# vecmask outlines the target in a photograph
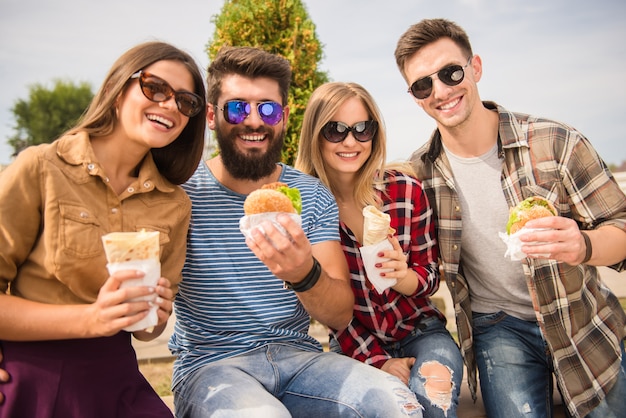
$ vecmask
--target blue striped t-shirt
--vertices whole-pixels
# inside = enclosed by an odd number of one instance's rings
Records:
[[[246,245],[244,236],[239,229],[239,219],[244,216],[243,203],[247,196],[232,191],[217,181],[205,163],[201,162],[195,173],[183,187],[192,200],[192,213],[187,248],[187,257],[178,294],[175,299],[176,319],[174,332],[169,342],[169,348],[176,357],[172,386],[176,386],[190,373],[211,362],[241,354],[270,343],[290,344],[309,351],[321,351],[320,343],[308,335],[309,317],[293,291],[283,288],[283,282],[274,276]],[[311,244],[332,240],[339,241],[338,210],[333,196],[319,180],[281,163],[282,172],[278,180],[299,189],[302,197],[302,227]]]

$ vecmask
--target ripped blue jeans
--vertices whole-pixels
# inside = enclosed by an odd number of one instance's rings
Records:
[[[418,327],[408,336],[398,342],[382,346],[393,358],[410,357],[415,357],[415,364],[411,370],[409,388],[413,391],[424,408],[424,416],[431,418],[445,417],[452,418],[456,417],[463,375],[463,360],[459,348],[441,320],[436,317],[430,317],[421,321]],[[437,369],[437,365],[445,367],[444,371]],[[446,381],[440,385],[435,382],[438,380]],[[447,370],[448,376],[443,376]]]
[[[399,379],[370,366],[336,353],[307,352],[288,345],[270,344],[245,354],[217,361],[198,369],[176,387],[174,391],[175,412],[178,418],[193,417],[252,417],[256,418],[309,417],[422,417],[422,409],[414,395]]]

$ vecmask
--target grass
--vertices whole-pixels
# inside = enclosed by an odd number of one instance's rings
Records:
[[[161,396],[169,396],[173,394],[170,389],[173,365],[173,360],[169,361],[164,361],[142,362],[139,363],[139,368],[141,372],[151,385],[156,392]]]

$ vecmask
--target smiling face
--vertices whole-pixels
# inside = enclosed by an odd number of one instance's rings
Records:
[[[449,86],[440,81],[435,73],[433,76],[433,87],[430,96],[421,100],[415,99],[419,106],[436,121],[440,129],[445,128],[449,129],[460,128],[470,117],[474,108],[478,105],[482,107],[476,84],[480,80],[482,73],[481,59],[475,55],[468,66],[464,68],[464,80],[456,86]],[[421,78],[432,74],[449,65],[454,64],[465,66],[469,57],[465,55],[459,47],[449,38],[442,38],[423,47],[406,61],[405,71],[409,85]]]
[[[275,125],[269,125],[260,118],[257,108],[257,103],[270,101],[282,103],[278,82],[272,79],[262,77],[253,79],[234,74],[223,77],[221,85],[221,93],[217,105],[209,103],[207,117],[209,128],[214,129],[220,150],[221,159],[229,173],[234,177],[239,179],[258,180],[273,173],[276,167],[276,163],[280,160],[288,113],[288,106],[283,107],[283,118]],[[240,124],[231,124],[226,121],[222,110],[226,102],[233,100],[243,100],[250,103],[250,113]]]
[[[117,109],[118,123],[115,130],[130,140],[128,147],[135,145],[138,149],[146,150],[152,148],[161,148],[173,142],[180,134],[188,123],[189,118],[180,113],[173,97],[165,101],[157,103],[148,99],[142,91],[138,79],[132,79],[124,93],[119,97]],[[194,92],[193,78],[184,64],[177,61],[158,61],[142,70],[152,74],[164,80],[176,91],[183,90]]]
[[[337,178],[350,179],[357,175],[358,171],[365,163],[371,155],[373,141],[364,142],[360,142],[355,139],[351,131],[342,142],[334,143],[328,141],[322,137],[320,138],[321,144],[322,157],[326,164],[327,172],[329,178]],[[364,104],[356,97],[352,97],[343,103],[330,121],[341,122],[348,126],[353,126],[355,123],[370,120],[371,118]]]

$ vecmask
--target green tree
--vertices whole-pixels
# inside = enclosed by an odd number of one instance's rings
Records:
[[[29,96],[27,100],[18,99],[12,109],[16,124],[14,128],[15,134],[8,139],[8,143],[13,147],[15,156],[28,146],[51,142],[58,138],[63,132],[73,126],[86,109],[93,97],[90,85],[85,82],[77,84],[60,80],[54,80],[52,90],[41,84],[35,84],[29,87]]]
[[[314,89],[328,80],[328,74],[318,70],[318,64],[323,57],[322,45],[317,38],[314,24],[310,19],[307,11],[301,0],[226,0],[220,14],[213,16],[212,21],[215,25],[214,37],[206,46],[210,61],[214,58],[221,47],[225,45],[236,46],[254,46],[282,56],[289,60],[292,66],[293,76],[289,97],[290,114],[281,161],[292,166],[297,152],[304,110],[310,96]]]

